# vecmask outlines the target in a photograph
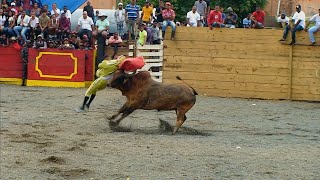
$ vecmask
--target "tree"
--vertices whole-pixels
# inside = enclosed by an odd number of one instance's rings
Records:
[[[255,10],[256,6],[264,7],[267,4],[268,0],[213,0],[210,5],[212,10],[213,9],[215,4],[220,5],[220,6],[225,8],[226,9],[228,7],[232,7],[234,11],[238,14],[239,18],[240,19],[246,17],[247,13],[251,13]],[[164,2],[171,2],[176,12],[176,20],[179,21],[185,21],[187,12],[190,11],[193,5],[196,0],[164,0]],[[137,4],[141,6],[141,8],[144,4],[146,0],[137,0]],[[158,5],[158,0],[149,0],[156,8]],[[118,0],[118,2],[119,2],[123,1],[124,5],[125,5],[131,2],[131,0]]]

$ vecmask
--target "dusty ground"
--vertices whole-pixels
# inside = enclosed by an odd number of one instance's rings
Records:
[[[320,179],[320,103],[250,100],[207,97],[198,96],[197,103],[187,115],[188,119],[176,135],[172,136],[165,122],[174,125],[175,112],[136,111],[122,122],[121,126],[130,128],[130,132],[115,132],[111,131],[106,118],[118,109],[126,99],[116,90],[105,90],[99,93],[89,112],[81,114],[75,113],[74,108],[81,103],[85,89],[26,87],[10,85],[0,85],[1,95],[1,168],[0,179],[10,180],[15,179],[133,179],[139,180],[144,179]]]

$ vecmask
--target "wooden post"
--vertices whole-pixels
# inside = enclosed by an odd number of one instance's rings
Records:
[[[292,82],[293,76],[292,78],[293,74],[293,46],[290,47],[289,61],[288,65],[289,69],[289,78],[288,89],[289,87],[288,92],[288,100],[291,100],[292,98]]]

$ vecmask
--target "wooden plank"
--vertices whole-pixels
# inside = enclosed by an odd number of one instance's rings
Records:
[[[156,59],[144,59],[144,62],[147,63],[152,63],[163,62],[163,57],[160,57]]]
[[[300,94],[307,94],[320,95],[320,87],[318,86],[301,86],[295,85],[293,86],[292,87],[293,93]]]
[[[262,75],[283,76],[287,77],[288,75],[288,69],[286,68],[264,67],[252,67],[248,62],[248,65],[244,66],[238,66],[239,63],[235,63],[234,65],[217,65],[213,63],[211,64],[198,64],[178,63],[166,63],[164,67],[163,67],[165,71],[178,72],[204,72],[213,73],[211,72],[222,74],[237,74],[258,75]],[[306,73],[309,74],[311,73]]]
[[[314,78],[304,77],[306,78],[301,77],[295,78],[297,77],[293,77],[293,85],[311,86],[316,86],[320,87],[320,78]]]
[[[274,76],[253,75],[245,75],[237,74],[239,75],[233,74],[222,74],[208,73],[204,73],[192,72],[194,73],[186,72],[170,72],[166,71],[163,73],[163,77],[167,79],[173,79],[178,75],[182,77],[187,80],[200,80],[224,82],[241,82],[256,83],[263,82],[269,84],[273,84],[271,83],[278,84],[287,84],[288,82],[288,77]]]
[[[305,100],[310,101],[320,101],[320,95],[315,94],[311,94],[303,93],[304,94],[293,93],[292,98],[292,100],[302,100],[307,101]]]
[[[162,57],[163,55],[163,53],[161,52],[141,52],[137,51],[137,56],[150,56],[148,57],[153,56],[157,56]]]

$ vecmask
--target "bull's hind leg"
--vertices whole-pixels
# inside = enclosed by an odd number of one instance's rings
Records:
[[[173,134],[173,136],[185,121],[187,118],[185,114],[187,111],[191,109],[194,104],[187,104],[189,105],[185,105],[181,107],[180,107],[176,110],[177,118],[176,122],[176,126],[174,127]]]

